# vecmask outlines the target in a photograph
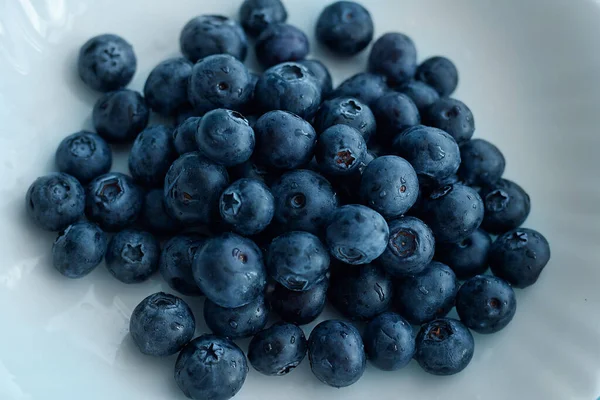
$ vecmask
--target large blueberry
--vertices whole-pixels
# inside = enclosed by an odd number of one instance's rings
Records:
[[[419,191],[419,184],[417,175],[410,163],[400,157],[394,156],[383,156],[375,159],[366,166],[362,174],[362,178],[360,182],[360,193],[363,203],[377,211],[387,219],[398,217],[405,214],[415,203],[417,199]]]
[[[311,332],[308,344],[308,354],[312,372],[321,382],[337,388],[349,386],[358,381],[366,369],[366,357],[363,343],[360,333],[352,324],[337,320],[329,320],[320,323]]]
[[[332,215],[338,204],[336,195],[330,183],[320,175],[312,171],[306,170],[295,170],[282,175],[271,187],[275,202],[275,210],[274,223],[284,230],[298,230],[305,231],[315,234],[320,234]]]
[[[388,225],[383,217],[375,211],[362,205],[347,205],[339,208],[331,215],[330,222],[326,230],[326,240],[332,255],[343,262],[354,265],[369,263],[381,255],[386,248],[389,235]]]
[[[82,183],[86,183],[100,175],[109,172],[112,164],[112,152],[106,141],[96,134],[88,131],[81,131],[68,136],[62,140],[56,152],[55,157],[56,164],[59,170],[76,178]]]
[[[356,54],[366,48],[373,38],[374,32],[374,26],[370,13],[360,4],[350,1],[337,1],[327,6],[321,13],[317,21],[316,30],[316,39],[334,53],[343,56],[351,56]]]
[[[227,400],[236,395],[244,384],[248,371],[248,367],[246,357],[241,349],[231,340],[211,334],[206,334],[193,340],[180,352],[175,365],[175,381],[184,394],[192,400]]]
[[[160,254],[160,244],[150,233],[146,232],[127,229],[116,234],[109,243],[106,255],[106,265],[108,270],[115,278],[124,283],[128,284],[139,283],[145,281],[158,270]]]
[[[131,80],[135,72],[137,66],[137,62],[135,54],[131,45],[119,36],[111,34],[103,34],[90,39],[81,47],[78,58],[78,73],[83,82],[93,89],[102,92],[107,92],[125,87]]]
[[[292,113],[286,111],[277,110],[268,112],[260,117],[254,127],[256,138],[256,159],[260,164],[277,169],[295,169],[307,164],[313,156],[314,149],[317,138],[316,132],[309,122]]]
[[[203,58],[217,54],[229,54],[241,61],[245,60],[247,53],[247,41],[246,36],[241,26],[235,21],[224,16],[216,15],[203,15],[194,18],[185,25],[180,36],[180,44],[181,50],[185,57],[194,63]]]
[[[173,161],[178,157],[172,139],[172,129],[163,125],[156,125],[145,129],[139,134],[134,142],[129,154],[129,170],[133,178],[140,184],[144,186],[159,187],[163,185],[166,174]]]
[[[307,350],[307,341],[303,331],[298,326],[288,323],[279,322],[255,335],[249,345],[248,354],[248,358],[252,366],[261,373],[270,376],[281,376],[286,375],[298,366],[306,356]]]
[[[525,228],[521,228],[508,232],[497,238],[493,244],[489,254],[489,263],[494,274],[510,283],[513,287],[522,288],[530,286],[537,282],[538,278],[550,259],[551,253],[548,242],[544,236],[534,230]]]
[[[367,142],[377,131],[377,126],[374,114],[368,106],[355,98],[349,97],[339,97],[324,102],[319,109],[315,117],[314,125],[316,130],[320,133],[335,125],[341,124],[350,126],[358,130]]]
[[[462,102],[458,100],[450,98],[441,98],[428,108],[423,117],[424,122],[429,126],[441,129],[449,134],[460,144],[467,142],[473,136],[475,129],[475,124],[473,115],[470,109]]]
[[[206,240],[205,244],[197,251],[193,264],[193,272],[196,282],[200,288],[209,299],[221,307],[234,308],[244,306],[262,295],[266,282],[266,271],[263,261],[263,254],[252,240],[234,234],[229,233]]]
[[[404,94],[410,98],[416,105],[420,113],[424,113],[429,107],[439,99],[439,95],[435,89],[423,82],[414,80],[406,83],[397,88],[399,92]]]
[[[235,232],[245,235],[251,235],[256,234],[262,231],[270,224],[274,214],[274,199],[268,187],[262,182],[258,180],[248,179],[240,179],[224,190],[220,198],[219,205],[220,214],[224,221],[230,225]]]
[[[422,271],[414,275],[405,277],[396,283],[394,299],[398,312],[410,322],[417,325],[428,322],[436,318],[443,317],[452,309],[459,286],[458,282],[454,273],[449,267],[441,263],[433,261]]]
[[[205,242],[205,238],[198,236],[183,235],[181,236],[175,236],[165,243],[159,259],[159,270],[163,278],[171,288],[186,296],[199,296],[203,294],[194,279],[192,269],[194,257],[197,251]]]
[[[186,224],[209,223],[212,216],[218,208],[218,202],[220,194],[228,186],[228,175],[226,169],[222,166],[212,163],[197,152],[191,152],[179,157],[170,167],[165,178],[164,192],[166,209],[173,217]]]
[[[488,269],[488,254],[492,244],[491,238],[489,234],[481,229],[478,229],[469,236],[457,243],[440,243],[436,246],[435,259],[449,266],[453,269],[458,279],[464,280],[483,273]]]
[[[353,97],[370,106],[385,93],[389,90],[384,77],[381,75],[370,73],[359,73],[342,82],[330,95],[329,98],[344,97]]]
[[[390,233],[386,249],[381,256],[377,259],[377,263],[383,267],[387,272],[396,277],[400,277],[415,274],[421,272],[431,261],[434,255],[436,245],[433,234],[430,228],[418,218],[408,216],[392,220],[388,222]]]
[[[323,98],[327,97],[333,88],[332,78],[330,73],[328,69],[321,61],[313,59],[299,60],[298,63],[304,66],[311,72],[315,75],[320,86]]]
[[[220,306],[208,299],[204,302],[204,309],[203,313],[205,321],[212,332],[218,335],[234,339],[250,337],[256,334],[265,327],[269,317],[269,308],[263,297],[260,296],[248,304],[237,308],[225,308]]]
[[[287,19],[287,12],[285,7],[281,0],[245,0],[240,7],[239,16],[242,26],[249,35],[256,36],[272,24],[281,23],[285,22]]]
[[[425,83],[432,87],[438,92],[440,96],[445,97],[450,96],[456,88],[458,84],[458,71],[454,64],[447,58],[439,56],[435,56],[428,59],[419,65],[416,72],[416,79]]]
[[[38,226],[46,230],[53,231],[58,231],[64,229],[81,218],[83,214],[86,199],[84,190],[79,181],[70,175],[63,173],[52,173],[41,177],[37,178],[28,189],[26,196],[26,206],[28,214],[35,222]]]
[[[173,132],[173,141],[176,151],[181,155],[190,152],[198,151],[198,147],[196,141],[196,133],[202,118],[193,116],[186,119],[180,124],[177,127]]]
[[[308,120],[312,118],[316,112],[321,102],[321,91],[319,82],[315,76],[307,68],[300,64],[291,62],[287,62],[272,67],[266,71],[259,79],[256,85],[255,92],[255,99],[263,112],[274,110],[280,110],[289,111],[303,118]]]
[[[315,151],[315,156],[320,170],[324,173],[330,175],[348,175],[356,171],[365,159],[367,152],[367,146],[365,140],[360,132],[351,126],[338,124],[328,128],[319,136]]]
[[[262,31],[256,42],[255,49],[258,61],[266,68],[288,61],[298,61],[304,59],[310,50],[310,45],[307,37],[304,32],[294,26],[282,22],[277,24],[272,24]]]
[[[149,109],[140,93],[126,89],[122,89],[117,91],[106,93],[94,105],[92,118],[94,126],[98,134],[110,143],[128,143],[133,141],[139,133],[147,126],[150,113]]]
[[[515,315],[517,304],[514,291],[510,285],[505,281],[496,277],[484,275],[479,275],[470,279],[461,286],[456,299],[456,308],[462,322],[468,327],[479,333],[485,334],[494,333],[502,329],[507,326]]]
[[[379,369],[387,371],[394,371],[403,368],[411,361],[415,351],[415,340],[412,329],[409,323],[399,315],[392,312],[386,312],[372,319],[367,325],[364,332],[363,337],[365,349],[369,361]]]
[[[369,57],[368,68],[370,72],[384,75],[392,85],[397,85],[412,79],[415,73],[417,66],[416,62],[417,56],[416,48],[412,40],[406,35],[399,33],[387,33],[382,36],[373,44]]]
[[[188,92],[189,100],[196,113],[201,115],[211,110],[222,108],[234,110],[241,110],[251,98],[253,91],[251,75],[243,63],[230,55],[224,54],[219,54],[206,57],[196,63],[193,68],[189,81]]]
[[[481,139],[473,139],[460,146],[460,152],[462,161],[458,173],[459,177],[465,184],[473,186],[480,186],[491,185],[497,182],[503,175],[505,168],[505,159],[503,155],[497,147],[488,141]]]
[[[143,208],[144,194],[142,189],[136,185],[131,177],[117,172],[112,172],[100,176],[92,181],[88,186],[86,190],[86,198],[85,211],[88,218],[97,223],[105,230],[110,231],[118,231],[134,223],[138,218]]]
[[[480,193],[485,205],[485,213],[482,225],[483,229],[494,234],[501,234],[516,228],[523,224],[529,215],[531,207],[530,197],[517,183],[502,178],[501,180],[492,185],[484,187]]]
[[[181,230],[183,226],[180,221],[172,217],[167,211],[164,204],[164,193],[162,188],[159,188],[150,190],[146,193],[141,213],[139,219],[144,229],[156,235],[163,236],[176,233]]]
[[[190,308],[182,299],[167,293],[159,292],[146,297],[133,311],[130,321],[130,334],[134,342],[143,354],[155,356],[168,356],[178,353],[192,338],[195,331],[195,318]]]
[[[177,57],[168,59],[160,63],[152,70],[147,79],[144,88],[144,96],[147,103],[153,111],[166,116],[173,115],[189,106],[187,90],[189,77],[191,76],[193,64],[188,60],[182,57]]]
[[[408,96],[397,92],[390,92],[383,95],[373,103],[372,108],[377,124],[377,139],[385,143],[390,143],[399,134],[406,129],[421,123],[421,119],[418,108]]]
[[[322,280],[310,289],[305,291],[296,291],[290,290],[278,283],[274,284],[274,288],[269,298],[272,310],[284,321],[300,325],[308,324],[318,318],[324,309],[327,298],[326,294],[329,287],[329,279]]]
[[[64,276],[75,279],[83,277],[90,273],[101,263],[107,248],[107,241],[106,236],[102,230],[95,224],[88,222],[78,222],[66,228],[56,239],[52,247],[53,265]]]

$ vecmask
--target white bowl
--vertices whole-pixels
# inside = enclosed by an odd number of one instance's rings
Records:
[[[477,123],[476,136],[493,141],[507,158],[506,177],[518,182],[531,194],[533,209],[526,225],[542,232],[552,244],[553,258],[536,285],[518,292],[518,311],[512,323],[499,334],[476,337],[475,359],[463,373],[450,377],[427,376],[414,362],[406,369],[389,374],[370,367],[358,384],[339,390],[323,385],[312,376],[306,359],[295,372],[280,378],[267,378],[252,370],[238,398],[269,400],[331,399],[492,400],[522,399],[593,400],[600,394],[600,213],[598,104],[600,100],[600,3],[581,0],[453,0],[361,0],[373,14],[378,35],[391,30],[406,33],[417,43],[420,59],[433,55],[446,55],[458,65],[461,82],[455,96],[470,105]],[[77,282],[63,278],[51,267],[50,256],[53,235],[36,229],[24,214],[24,197],[27,188],[36,177],[53,170],[54,149],[65,135],[90,126],[91,107],[98,95],[84,88],[74,68],[78,49],[91,36],[107,32],[118,33],[133,44],[140,63],[131,87],[140,90],[151,68],[163,59],[178,54],[179,29],[194,15],[213,13],[235,16],[241,0],[208,1],[194,0],[163,1],[139,0],[6,0],[0,3],[0,167],[2,171],[0,241],[0,400],[151,400],[184,399],[173,380],[174,357],[158,360],[140,355],[127,335],[130,312],[144,296],[166,287],[157,277],[144,284],[127,286],[111,278],[103,267]],[[337,82],[365,68],[367,51],[348,62],[328,59],[313,39],[314,23],[324,4],[322,0],[286,0],[290,22],[310,33],[314,57],[323,58],[333,70]],[[208,331],[199,313],[199,333]],[[202,303],[195,302],[192,307],[201,311]]]

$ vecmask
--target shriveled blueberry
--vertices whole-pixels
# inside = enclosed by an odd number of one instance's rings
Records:
[[[358,381],[366,368],[366,357],[363,343],[360,333],[352,324],[337,320],[330,320],[319,323],[311,332],[308,343],[308,354],[312,372],[322,382],[328,385],[339,388],[349,386]]]
[[[450,96],[456,88],[458,84],[458,71],[454,64],[447,58],[439,56],[435,56],[428,59],[419,65],[416,72],[416,79],[425,83],[432,87],[438,92],[440,96],[445,97]]]
[[[155,187],[159,187],[163,185],[166,174],[173,161],[178,157],[172,139],[172,128],[162,125],[156,125],[147,128],[138,135],[134,142],[129,154],[129,169],[132,176],[138,183],[144,186]]]
[[[249,345],[248,356],[250,363],[256,370],[265,375],[272,376],[281,376],[286,375],[298,366],[306,356],[307,350],[307,340],[302,329],[295,325],[287,323],[281,322],[273,325],[255,335]]]
[[[333,89],[332,77],[328,69],[321,61],[313,59],[299,60],[298,63],[304,66],[311,72],[315,75],[320,86],[323,98],[326,98]]]
[[[229,224],[235,232],[245,235],[251,235],[256,234],[262,231],[269,225],[273,218],[274,214],[274,199],[268,187],[262,182],[258,180],[248,179],[240,179],[224,190],[220,198],[219,205],[219,209],[221,216],[225,222]]]
[[[173,141],[176,151],[181,155],[190,152],[198,151],[198,147],[196,141],[196,133],[202,118],[193,116],[186,119],[173,131]]]
[[[349,97],[339,97],[324,102],[319,109],[315,117],[314,125],[316,130],[320,133],[335,125],[341,124],[350,126],[357,129],[362,135],[366,142],[376,133],[377,129],[376,121],[372,111],[367,105],[355,98]]]
[[[427,109],[439,99],[439,95],[435,89],[423,82],[414,80],[401,85],[397,90],[410,98],[416,105],[420,113],[424,113]]]
[[[441,98],[428,108],[423,117],[424,122],[429,126],[441,129],[450,134],[459,145],[466,142],[473,136],[475,129],[475,124],[473,115],[470,109],[462,102],[458,100],[450,98]]]
[[[85,211],[88,218],[93,221],[99,224],[101,228],[107,231],[118,231],[134,223],[138,218],[143,208],[144,194],[141,188],[135,184],[132,178],[126,175],[116,172],[112,172],[100,176],[92,181],[88,186],[86,190],[86,196]]]
[[[103,34],[89,39],[80,49],[78,60],[78,73],[83,82],[91,88],[98,91],[107,92],[125,87],[131,80],[135,72],[137,65],[136,57],[132,46],[121,37],[113,34]]]
[[[343,56],[351,56],[356,54],[366,48],[373,38],[374,32],[373,22],[370,13],[360,4],[350,1],[337,1],[327,6],[321,13],[317,21],[316,30],[316,39],[334,53]]]
[[[386,312],[372,319],[366,326],[363,337],[365,349],[368,358],[371,363],[381,370],[390,371],[398,370],[406,366],[412,359],[415,352],[415,337],[414,339],[412,328],[408,322],[398,314],[391,312]]]
[[[162,357],[176,354],[192,339],[195,331],[195,318],[190,308],[182,299],[167,293],[159,292],[146,297],[133,311],[130,321],[130,333],[133,340],[143,354]]]
[[[185,25],[180,36],[180,44],[181,50],[185,57],[194,63],[203,58],[217,54],[229,54],[241,61],[245,60],[247,53],[247,41],[246,36],[241,26],[235,21],[224,16],[216,15],[203,15],[194,18]]]
[[[84,277],[94,270],[101,262],[106,251],[107,245],[106,234],[96,225],[89,222],[78,222],[68,227],[62,232],[58,236],[53,245],[52,252],[54,267],[63,275],[69,278],[75,279]]]
[[[87,183],[98,176],[103,174],[109,172],[112,164],[112,152],[106,141],[96,134],[88,131],[81,131],[68,136],[62,140],[56,152],[55,157],[56,164],[59,170],[76,178],[82,183]]]
[[[175,380],[185,396],[193,400],[227,400],[236,395],[244,384],[248,371],[248,367],[246,357],[243,352],[234,342],[229,339],[210,334],[205,334],[193,340],[180,352],[175,365]]]
[[[359,73],[342,82],[329,96],[330,98],[343,97],[353,97],[370,106],[386,92],[390,89],[389,88],[383,76],[378,74],[368,73]]]
[[[266,68],[285,62],[292,61],[298,61],[304,59],[310,50],[310,45],[307,37],[304,32],[292,25],[280,23],[269,25],[260,35],[257,39],[255,47],[257,57],[259,62]]]
[[[324,309],[327,298],[326,294],[329,286],[329,279],[322,280],[310,289],[305,291],[293,291],[277,283],[274,284],[274,289],[270,296],[270,303],[273,310],[284,321],[300,325],[308,324],[318,318]]]
[[[545,237],[535,230],[524,228],[519,228],[508,232],[497,238],[493,244],[489,254],[489,263],[493,273],[497,276],[505,280],[513,286],[519,288],[524,288],[532,285],[537,282],[538,278],[550,259],[551,255],[549,244]]]
[[[180,235],[182,236],[175,236],[165,243],[159,261],[159,270],[163,278],[171,288],[186,296],[202,296],[202,292],[195,282],[192,271],[192,265],[196,251],[205,243],[205,238],[200,236]]]
[[[79,220],[83,215],[86,199],[84,190],[79,181],[70,175],[63,173],[53,173],[37,178],[28,189],[26,196],[26,206],[28,214],[35,222],[38,226],[46,230],[53,231],[58,231],[66,228],[73,223]]]
[[[104,94],[95,104],[92,117],[94,126],[97,133],[109,143],[127,143],[132,142],[141,131],[147,126],[150,113],[149,109],[140,93],[126,89],[122,89]]]
[[[436,245],[435,259],[449,266],[453,269],[458,279],[464,280],[483,273],[488,269],[488,254],[492,244],[492,241],[489,234],[481,229],[478,229],[469,236],[457,243],[440,243]]]
[[[160,245],[153,235],[147,232],[126,229],[116,234],[109,243],[106,255],[106,265],[108,270],[115,278],[124,283],[128,284],[139,283],[145,281],[158,270],[160,254]]]
[[[406,35],[399,33],[386,33],[379,38],[373,45],[369,57],[368,66],[368,70],[373,73],[381,74],[387,78],[389,83],[395,85],[403,83],[412,79],[415,73],[417,66],[416,62],[417,54],[416,48],[412,40]]]
[[[188,60],[182,57],[177,57],[165,60],[158,64],[150,73],[145,83],[144,90],[144,96],[147,103],[152,110],[162,115],[169,116],[174,115],[181,110],[189,107],[187,90],[189,77],[191,76],[193,64]]]
[[[287,19],[287,11],[281,0],[245,0],[240,7],[239,16],[242,26],[249,35],[257,36],[272,24],[281,23],[285,22]]]
[[[530,197],[517,183],[502,178],[501,180],[492,185],[484,187],[481,194],[485,207],[485,213],[482,226],[486,231],[495,234],[501,234],[516,228],[523,224],[529,215],[531,207]]]
[[[204,318],[206,323],[213,333],[233,339],[244,338],[253,336],[262,330],[266,325],[269,315],[269,309],[263,297],[260,296],[249,304],[235,308],[225,308],[220,306],[208,299],[204,302]]]
[[[156,235],[161,236],[172,234],[180,231],[183,227],[180,221],[172,217],[167,211],[164,204],[164,193],[162,188],[158,189],[152,189],[146,193],[141,213],[139,219],[146,230]]]
[[[406,129],[420,124],[421,120],[418,108],[411,99],[406,95],[396,92],[390,92],[383,95],[373,103],[372,108],[377,124],[377,139],[385,143],[390,143],[399,134]]]

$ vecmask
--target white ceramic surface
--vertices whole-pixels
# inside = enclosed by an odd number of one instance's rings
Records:
[[[440,378],[426,375],[415,362],[400,372],[385,373],[370,367],[358,384],[340,390],[324,386],[312,376],[307,362],[285,378],[266,378],[252,370],[237,400],[366,399],[453,400],[476,399],[595,400],[600,394],[600,226],[598,173],[600,77],[600,2],[579,0],[362,0],[374,17],[377,33],[400,31],[410,35],[417,43],[420,59],[437,54],[448,55],[459,66],[461,82],[455,96],[469,104],[476,118],[477,135],[496,143],[508,158],[506,177],[518,181],[532,196],[533,209],[526,226],[536,228],[551,241],[553,258],[536,286],[518,292],[518,313],[507,329],[493,336],[476,335],[476,352],[470,367],[457,376]],[[25,190],[36,177],[52,170],[54,150],[64,136],[90,125],[90,110],[97,96],[79,82],[74,66],[78,49],[91,35],[108,32],[119,33],[134,45],[139,67],[131,87],[140,90],[148,73],[158,61],[178,53],[178,33],[185,22],[193,16],[209,12],[235,16],[240,0],[100,0],[0,0],[0,275],[0,400],[152,400],[183,399],[172,379],[173,358],[154,359],[138,354],[127,335],[129,314],[145,295],[166,287],[157,277],[142,285],[127,286],[111,278],[103,267],[78,282],[62,278],[49,264],[53,234],[38,231],[25,216],[24,205]],[[337,82],[365,68],[366,52],[348,62],[330,59],[312,39],[315,20],[324,4],[322,0],[286,0],[291,22],[310,33],[314,57],[324,58],[332,68]],[[201,311],[202,303],[195,301],[192,307]],[[202,321],[197,333],[208,330]]]

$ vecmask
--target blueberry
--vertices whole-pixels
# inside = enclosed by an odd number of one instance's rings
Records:
[[[183,154],[170,167],[165,178],[164,194],[165,198],[165,206],[170,215],[182,222],[189,225],[210,222],[212,214],[217,211],[220,193],[228,186],[228,175],[226,169],[209,161],[196,152]]]
[[[439,181],[452,175],[457,172],[461,161],[459,148],[456,142],[448,133],[436,128],[417,125],[402,132],[394,139],[393,148],[399,155],[411,163],[417,173],[422,176],[434,181]]]
[[[279,283],[290,290],[303,291],[309,290],[325,278],[329,270],[329,266],[330,258],[326,248],[316,236],[308,232],[296,231],[283,234],[274,239],[270,245],[267,253],[266,264],[269,275]]]
[[[374,114],[368,106],[355,98],[349,97],[339,97],[324,102],[319,109],[315,117],[314,125],[316,130],[320,133],[335,125],[342,124],[350,126],[358,130],[367,142],[377,131],[377,126]]]
[[[327,223],[338,204],[336,195],[330,183],[320,175],[312,171],[306,170],[294,170],[283,175],[272,185],[271,190],[275,200],[275,209],[274,222],[287,231],[294,230],[305,231],[315,234],[320,234],[323,228]]]
[[[189,106],[187,91],[189,77],[191,76],[193,64],[188,60],[182,57],[168,59],[158,64],[150,73],[145,83],[144,90],[144,96],[148,105],[154,111],[162,115],[168,116],[173,115]]]
[[[400,277],[419,273],[430,263],[434,255],[435,249],[435,242],[433,234],[430,228],[418,218],[408,216],[393,220],[388,222],[390,233],[389,240],[386,248],[382,255],[377,259],[377,263],[393,276]]]
[[[176,151],[181,155],[185,154],[185,153],[198,151],[198,147],[196,141],[196,133],[201,121],[201,117],[195,117],[193,116],[186,119],[173,131],[173,141]]]
[[[492,244],[492,241],[489,234],[481,229],[477,229],[469,236],[457,243],[441,243],[436,246],[435,259],[451,267],[455,273],[458,279],[464,280],[483,273],[488,269],[488,254]]]
[[[397,90],[410,98],[416,105],[420,113],[424,113],[427,109],[439,99],[439,95],[435,89],[423,82],[414,80],[406,83],[399,87]]]
[[[272,24],[282,23],[286,21],[288,16],[286,9],[281,0],[245,0],[242,4],[239,11],[239,16],[242,26],[249,35],[257,36]]]
[[[153,235],[147,232],[127,229],[115,234],[108,245],[106,256],[106,266],[110,273],[118,280],[124,283],[129,284],[140,283],[146,280],[155,273],[158,269],[160,254],[160,245]]]
[[[515,315],[517,303],[514,291],[510,285],[503,280],[496,277],[484,275],[479,275],[470,279],[461,286],[456,299],[456,308],[462,322],[468,327],[479,333],[486,334],[498,332],[508,325]]]
[[[551,254],[549,245],[545,237],[533,229],[521,228],[508,232],[497,238],[493,244],[489,254],[489,263],[494,274],[495,275],[505,280],[513,286],[519,288],[524,288],[533,285],[538,279],[541,273],[549,261]]]
[[[459,286],[457,279],[453,271],[447,266],[439,262],[433,261],[420,272],[411,276],[407,276],[396,283],[394,298],[396,306],[399,313],[411,323],[416,325],[425,323],[440,317],[444,317],[453,307]]]
[[[327,298],[326,294],[329,287],[329,279],[323,279],[309,290],[303,291],[293,291],[277,283],[274,285],[274,289],[270,296],[270,303],[273,310],[284,321],[300,325],[308,324],[318,318],[324,309]]]
[[[432,87],[438,92],[440,96],[445,97],[450,96],[456,88],[458,84],[458,72],[454,64],[448,59],[444,57],[436,56],[426,60],[417,68],[416,75],[416,79],[425,83]]]
[[[172,139],[172,129],[162,125],[156,125],[147,128],[138,135],[134,142],[129,154],[128,164],[130,173],[137,183],[144,186],[155,187],[163,185],[166,174],[173,161],[178,157]]]
[[[248,371],[246,357],[241,349],[231,340],[214,335],[207,334],[192,340],[180,353],[175,364],[175,381],[184,394],[189,398],[195,400],[227,400],[236,395],[244,384]]]
[[[347,175],[357,170],[366,157],[367,147],[365,140],[359,131],[351,126],[338,124],[328,128],[320,135],[316,147],[315,156],[320,170],[326,174],[333,175]]]
[[[423,369],[430,374],[439,375],[452,375],[460,372],[468,365],[472,358],[474,353],[474,339],[468,328],[458,321],[453,319],[441,318],[422,326],[416,338],[416,349],[415,358]]]
[[[107,92],[125,87],[131,80],[136,70],[137,62],[132,46],[122,38],[116,35],[110,34],[103,34],[92,38],[83,45],[80,50],[78,60],[78,73],[83,82],[91,88],[98,91]]]
[[[311,367],[314,374],[321,382],[337,388],[349,386],[358,381],[366,369],[366,358],[362,339],[358,331],[352,324],[337,320],[330,320],[319,323],[311,332],[308,343],[308,354]]]
[[[239,112],[223,109],[217,109],[209,112],[203,116],[196,133],[196,140],[200,153],[217,164],[228,167],[248,161],[254,150],[255,144],[255,137],[253,129],[249,126],[248,122]]]
[[[369,264],[358,267],[343,265],[339,265],[332,271],[330,283],[330,287],[328,291],[328,298],[337,311],[346,317],[353,320],[369,320],[378,315],[388,310],[392,304],[393,284],[391,278],[385,271],[374,265]]]
[[[219,205],[220,214],[224,221],[231,225],[232,229],[236,232],[243,235],[251,235],[256,234],[264,230],[270,223],[274,215],[274,199],[270,191],[266,185],[260,181],[249,179],[240,179],[224,190],[220,198]]]
[[[252,158],[245,162],[229,168],[228,171],[232,181],[246,178],[260,181],[268,185],[272,184],[279,175],[272,170],[270,170],[263,166],[255,162],[254,158]],[[259,141],[256,145],[260,145]],[[257,132],[254,133],[258,136]]]
[[[222,108],[237,110],[241,110],[251,98],[253,91],[251,75],[243,63],[230,55],[224,54],[218,54],[201,59],[194,65],[189,81],[188,92],[189,100],[195,112],[201,115],[211,110]]]
[[[459,177],[465,184],[473,186],[480,186],[491,185],[497,182],[503,175],[505,168],[505,159],[503,155],[497,147],[488,141],[481,139],[473,139],[460,146],[461,158],[462,162],[458,172]]]
[[[503,179],[492,185],[484,187],[481,193],[485,206],[485,215],[483,221],[482,227],[487,231],[494,234],[501,234],[516,228],[523,224],[529,215],[531,207],[529,195],[517,184],[509,180]]]
[[[99,224],[101,228],[107,231],[118,231],[134,223],[138,218],[143,208],[144,194],[141,188],[136,185],[131,177],[117,172],[112,172],[100,176],[93,180],[88,186],[86,190],[85,211],[87,216],[90,220]]]
[[[253,336],[263,329],[266,325],[269,315],[269,309],[263,297],[260,296],[249,304],[236,308],[225,308],[218,305],[207,299],[204,304],[204,318],[208,326],[213,333],[233,339],[245,338]]]
[[[364,7],[357,3],[349,1],[338,1],[326,7],[321,13],[318,19],[316,27],[316,39],[334,53],[343,56],[352,56],[364,50],[373,39],[374,31],[373,21],[370,14]]]
[[[392,139],[406,129],[420,124],[421,120],[418,108],[408,96],[397,92],[390,92],[383,95],[373,103],[372,108],[377,124],[378,133],[377,138],[385,143],[391,143]]]
[[[159,270],[163,278],[173,290],[187,296],[202,296],[202,292],[195,282],[192,271],[192,263],[197,250],[204,244],[205,238],[198,236],[182,235],[180,236],[175,236],[165,243],[159,259]]]
[[[378,368],[385,371],[393,371],[398,370],[406,366],[411,360],[415,352],[415,340],[412,329],[409,323],[399,315],[392,312],[386,312],[372,319],[367,325],[364,332],[363,337],[366,354],[371,363]]]
[[[329,95],[333,88],[332,78],[330,73],[328,69],[321,61],[312,59],[306,60],[301,60],[297,63],[305,66],[308,70],[314,74],[318,81],[320,86],[323,98]]]
[[[198,250],[193,263],[193,273],[197,284],[209,299],[221,307],[232,308],[240,307],[250,303],[262,294],[266,283],[266,271],[263,261],[263,255],[254,242],[249,239],[231,233],[227,233],[207,240],[205,244]]]
[[[246,57],[248,48],[246,36],[241,26],[235,21],[226,17],[218,15],[204,15],[193,18],[185,25],[180,36],[180,44],[181,50],[185,57],[194,63],[203,58],[217,54],[228,54],[243,62]]]
[[[475,124],[473,115],[470,109],[462,102],[458,100],[450,98],[441,98],[428,108],[424,115],[423,120],[427,125],[444,130],[454,138],[458,144],[466,143],[473,136],[475,129]]]
[[[107,240],[105,234],[97,225],[87,222],[79,222],[71,225],[61,232],[55,241],[52,248],[53,262],[54,267],[63,275],[69,278],[75,279],[84,277],[94,270],[101,262],[106,251],[107,245]]]
[[[419,190],[419,184],[416,172],[408,162],[400,157],[394,156],[383,156],[375,159],[366,166],[362,174],[362,178],[360,184],[360,195],[364,203],[378,212],[386,218],[393,218],[398,217],[406,213],[415,203],[417,199]]]
[[[307,37],[301,30],[294,26],[284,23],[270,24],[260,35],[257,39],[255,47],[257,58],[261,65],[267,68],[288,61],[296,61],[304,59],[310,50],[310,45]]]
[[[182,299],[167,293],[159,292],[146,297],[133,311],[130,321],[130,333],[133,340],[143,354],[154,356],[168,356],[178,353],[192,338],[195,331],[195,318],[190,308]]]
[[[375,211],[362,205],[346,205],[337,209],[330,217],[330,222],[326,230],[326,240],[331,254],[341,261],[353,265],[365,264],[369,263],[381,255],[386,248],[389,235],[388,225],[383,217]]]
[[[353,97],[370,106],[385,93],[389,90],[384,77],[378,74],[366,73],[359,73],[345,80],[330,94],[329,98],[344,97]]]
[[[291,62],[286,62],[270,68],[260,77],[256,85],[255,92],[255,99],[263,112],[274,110],[280,110],[289,111],[303,118],[308,120],[312,118],[316,112],[321,102],[321,93],[319,81],[307,68],[300,64]]]
[[[147,126],[150,113],[149,109],[140,93],[126,89],[122,89],[117,91],[106,93],[95,104],[92,117],[94,126],[98,134],[110,143],[127,143],[132,142],[141,131]]]
[[[250,363],[256,370],[265,375],[272,376],[281,376],[286,375],[298,366],[306,356],[308,344],[303,331],[297,325],[281,322],[275,324],[268,328],[263,330],[253,337],[249,345],[248,356]]]
[[[168,213],[164,204],[164,194],[163,189],[152,189],[146,193],[141,213],[139,219],[146,230],[156,235],[162,236],[176,233],[182,229],[182,224]]]
[[[399,85],[412,79],[417,68],[416,60],[417,54],[416,48],[410,37],[400,33],[386,33],[378,39],[373,45],[369,56],[368,65],[368,70],[373,73],[381,74],[385,76],[390,84]]]
[[[51,231],[58,231],[66,228],[73,223],[79,220],[83,215],[86,200],[85,196],[85,192],[79,181],[70,175],[63,173],[52,173],[36,179],[29,188],[26,195],[26,207],[29,215],[39,227]]]
[[[98,135],[94,133],[86,131],[81,131],[68,136],[62,140],[56,152],[55,157],[56,164],[59,170],[76,178],[82,183],[86,183],[100,175],[109,172],[112,164],[112,152],[108,144]]]
[[[260,117],[254,127],[257,143],[255,152],[257,161],[262,165],[278,169],[294,169],[308,164],[313,155],[317,137],[316,132],[309,122],[292,113],[285,111],[276,110],[268,112]]]
[[[477,192],[473,189],[467,186],[459,184],[444,186],[432,192],[424,201],[422,213],[423,220],[432,230],[437,242],[447,242],[456,243],[461,241],[469,236],[480,226],[484,216],[484,212],[483,201]]]

